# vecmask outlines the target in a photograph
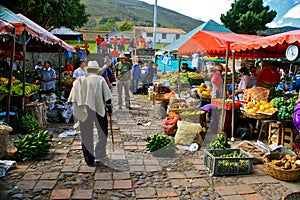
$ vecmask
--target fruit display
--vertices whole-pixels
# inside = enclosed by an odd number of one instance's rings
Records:
[[[27,115],[21,117],[21,125],[24,129],[25,131],[30,133],[31,132],[37,131],[40,130],[41,126],[38,120],[33,116],[29,114],[25,114]]]
[[[223,135],[225,134],[220,133],[218,134],[217,135],[217,139],[213,142],[209,143],[207,147],[209,149],[222,149],[231,148],[231,146],[232,145],[228,144],[228,139]]]
[[[279,110],[276,116],[277,119],[280,120],[290,120],[293,118],[294,110],[294,109],[296,105],[296,101],[298,97],[296,95],[295,97],[287,99],[283,97],[277,97],[273,99],[273,103],[274,107],[278,109]]]
[[[212,92],[212,87],[210,86],[206,86],[205,83],[201,83],[198,87],[197,85],[198,90],[197,91],[200,97],[200,95],[203,95],[210,96]]]
[[[72,86],[73,82],[73,77],[72,79],[73,75],[73,72],[71,71],[64,71],[62,74],[61,81],[62,85],[71,86]]]
[[[212,175],[232,175],[247,174],[251,173],[253,164],[253,157],[249,155],[244,151],[241,149],[206,149],[205,152],[204,162],[205,166],[209,169]]]
[[[168,80],[170,81],[170,85],[172,86],[176,86],[178,81],[178,72],[172,72],[165,75],[163,75],[162,74],[161,79]],[[188,83],[189,83],[188,80],[188,73],[180,73],[180,82],[181,84]]]
[[[198,79],[203,78],[202,75],[196,72],[188,72],[188,77],[193,78],[197,78]]]
[[[179,114],[184,115],[198,115],[203,114],[206,112],[202,110],[197,110],[195,111],[184,111],[181,113]]]
[[[12,94],[15,95],[22,96],[23,94],[23,83],[16,81],[17,82],[13,82],[11,89]],[[33,84],[27,83],[25,83],[25,95],[29,95],[38,91],[40,87],[41,86]],[[2,84],[0,87],[0,91],[7,92],[7,84]]]
[[[243,108],[244,111],[248,113],[253,114],[258,113],[268,115],[273,115],[277,110],[273,105],[274,100],[272,100],[269,102],[268,102],[264,100],[260,100],[262,101],[252,102],[252,101],[247,103]]]
[[[162,135],[158,134],[160,133],[157,133],[153,134],[147,139],[146,150],[151,152],[154,156],[163,156],[174,155],[177,149],[174,143],[174,138]]]
[[[48,135],[48,131],[39,130],[39,132],[33,132],[24,136],[23,136],[19,134],[18,136],[18,140],[14,140],[14,144],[17,149],[17,151],[13,154],[15,155],[17,159],[24,160],[32,160],[38,157],[46,156],[48,152],[51,145],[48,143],[52,140]]]

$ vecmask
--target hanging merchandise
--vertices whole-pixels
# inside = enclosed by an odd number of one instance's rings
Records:
[[[72,56],[72,52],[66,50],[65,52],[66,58],[71,58]]]

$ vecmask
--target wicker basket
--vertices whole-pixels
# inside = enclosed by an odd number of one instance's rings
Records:
[[[279,180],[286,181],[297,181],[300,177],[300,168],[295,170],[291,169],[288,170],[282,169],[279,167],[277,167],[272,164],[271,163],[272,160],[281,160],[288,153],[284,152],[272,152],[271,154],[267,155],[264,163],[267,171],[269,175]]]
[[[198,94],[200,98],[205,99],[211,99],[211,95],[209,94],[203,94],[197,91],[197,95]]]
[[[12,130],[12,128],[8,126],[0,124],[0,159],[4,158],[7,154],[7,148],[9,140],[9,132],[13,131]]]
[[[243,115],[249,118],[256,119],[267,119],[272,117],[274,115],[269,115],[258,113],[253,113],[243,112]]]
[[[300,198],[300,192],[295,192],[291,193],[286,196],[281,199],[283,200],[299,200]]]

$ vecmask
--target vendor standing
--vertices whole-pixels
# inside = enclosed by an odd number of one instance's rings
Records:
[[[223,67],[221,64],[217,64],[215,67],[214,72],[212,75],[211,79],[212,87],[212,94],[211,98],[221,98],[222,96],[223,79],[222,77]]]
[[[238,85],[238,89],[236,90],[235,91],[235,99],[238,100],[243,100],[243,97],[244,89],[250,88],[252,86],[251,81],[249,74],[249,70],[245,67],[241,67],[239,70],[240,76],[240,81]]]
[[[182,63],[182,67],[180,68],[182,68],[182,72],[196,72],[196,70],[197,69],[188,67],[188,63]]]
[[[45,61],[44,64],[44,68],[41,72],[41,76],[42,86],[43,93],[49,94],[54,92],[55,90],[55,86],[56,80],[55,82],[56,77],[56,73],[54,69],[50,67],[52,66],[51,65],[50,61]]]
[[[280,76],[281,76],[278,70],[278,63],[276,62],[272,62],[272,65],[264,68],[258,73],[256,77],[258,82],[258,86],[264,87],[270,90],[269,100],[275,97],[275,89],[279,83],[280,81]]]

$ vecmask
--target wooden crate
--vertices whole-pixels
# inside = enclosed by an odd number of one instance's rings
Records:
[[[42,127],[46,125],[47,124],[46,115],[46,104],[44,102],[40,103],[32,102],[34,103],[26,104],[25,107],[25,113],[28,113],[35,117],[38,120]]]

